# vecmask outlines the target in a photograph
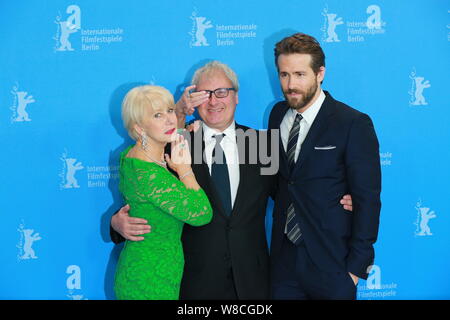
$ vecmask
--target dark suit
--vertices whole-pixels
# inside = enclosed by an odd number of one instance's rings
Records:
[[[184,226],[182,240],[184,250],[185,264],[179,299],[268,299],[270,286],[269,277],[269,257],[265,229],[265,216],[268,197],[275,187],[275,176],[268,176],[260,175],[261,163],[251,164],[247,161],[239,166],[240,180],[233,209],[230,217],[225,215],[209,173],[208,165],[202,160],[202,164],[195,164],[194,151],[199,149],[202,153],[205,147],[202,136],[195,138],[191,133],[191,154],[193,158],[192,167],[194,173],[199,184],[206,193],[213,209],[213,218],[209,224],[199,227]],[[247,159],[249,149],[248,140],[244,150],[239,149],[239,155],[246,154]],[[236,129],[246,130],[250,128],[236,124]],[[201,149],[195,147],[195,142],[202,143]],[[117,234],[112,230],[113,242]],[[203,131],[199,131],[196,135],[201,135]]]
[[[288,270],[284,267],[289,264],[295,269],[300,263],[306,263],[306,268],[314,267],[326,273],[341,273],[346,286],[350,283],[349,271],[360,278],[367,279],[368,273],[367,268],[374,262],[374,252],[373,245],[377,238],[380,208],[381,175],[378,143],[372,122],[368,116],[332,98],[326,91],[326,97],[303,143],[294,168],[289,172],[286,153],[280,140],[280,169],[278,177],[278,191],[275,201],[271,248],[273,286],[278,286],[281,282],[288,283]],[[294,206],[297,220],[303,233],[300,248],[293,246],[284,234],[287,208],[292,201]],[[289,107],[284,100],[276,104],[271,112],[269,120],[269,129],[278,129]],[[344,194],[351,194],[353,203],[353,213],[345,210],[339,202]],[[306,254],[305,261],[297,261],[289,255]],[[312,284],[316,286],[320,279]]]

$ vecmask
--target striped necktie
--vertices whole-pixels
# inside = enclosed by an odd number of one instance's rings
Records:
[[[298,245],[300,242],[302,234],[299,226],[298,217],[296,217],[296,213],[292,202],[287,208],[287,216],[285,228],[285,233],[290,241],[296,245]],[[289,171],[293,170],[295,163],[295,153],[297,145],[300,128],[300,122],[303,118],[301,114],[297,113],[294,123],[289,133],[289,137],[287,147],[287,155],[288,161]]]

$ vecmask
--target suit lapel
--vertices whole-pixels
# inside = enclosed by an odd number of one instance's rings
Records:
[[[277,106],[278,110],[274,115],[274,119],[273,120],[271,129],[273,129],[280,130],[280,126],[283,119],[286,113],[289,109],[288,103],[284,102]],[[281,174],[286,177],[289,175],[288,167],[287,162],[287,155],[282,142],[281,137],[281,133],[280,131],[279,138],[279,147],[280,163],[280,167],[279,169]]]
[[[191,133],[191,148],[192,168],[198,182],[202,187],[204,189],[211,189],[211,181],[209,173],[209,169],[207,165],[203,160],[204,146],[205,148],[203,137],[203,133],[201,130],[196,133]]]
[[[239,163],[239,183],[234,203],[231,214],[231,218],[236,219],[240,211],[239,208],[244,200],[245,202],[245,190],[247,190],[246,182],[251,180],[248,177],[247,173],[249,170],[249,166],[248,162],[249,156],[248,152],[250,149],[248,144],[249,142],[247,139],[244,145],[237,143],[238,149],[238,159],[240,159],[241,155],[245,155],[243,163]],[[247,128],[243,127],[236,123],[236,129],[241,129],[245,131]]]

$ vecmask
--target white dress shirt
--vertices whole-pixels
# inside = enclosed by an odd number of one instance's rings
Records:
[[[326,97],[323,91],[321,90],[320,94],[316,101],[305,111],[300,114],[304,117],[300,122],[300,130],[299,134],[296,148],[295,153],[295,161],[297,161],[300,152],[301,146],[307,135]],[[290,107],[284,117],[280,125],[280,132],[281,138],[285,152],[286,152],[289,135],[289,133],[293,125],[296,116],[298,112]]]
[[[216,143],[215,135],[224,133],[225,135],[220,144],[224,152],[226,159],[229,174],[232,208],[234,204],[240,179],[238,147],[237,147],[235,127],[235,121],[226,129],[222,132],[207,126],[204,122],[202,123],[204,136],[205,148],[205,156],[210,175],[211,175],[212,153]]]

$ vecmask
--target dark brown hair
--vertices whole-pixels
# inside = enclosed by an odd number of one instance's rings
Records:
[[[283,39],[275,45],[274,54],[275,52],[275,63],[278,69],[278,57],[282,54],[293,54],[297,53],[302,54],[310,54],[312,59],[311,60],[311,67],[315,74],[319,72],[321,66],[325,66],[325,56],[323,51],[318,41],[313,37],[303,33],[297,33]]]

